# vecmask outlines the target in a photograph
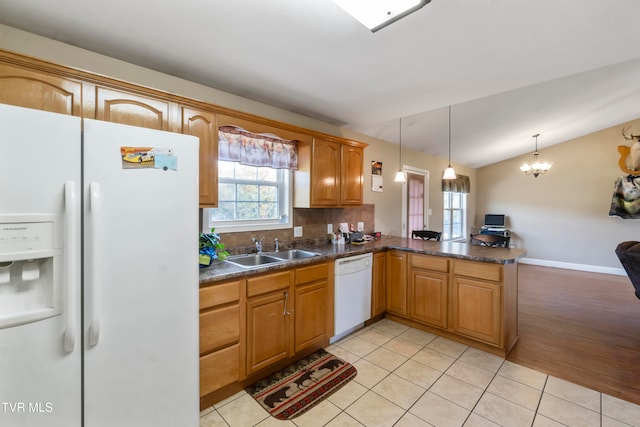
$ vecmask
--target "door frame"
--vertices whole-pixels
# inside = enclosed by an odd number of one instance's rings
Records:
[[[424,189],[424,208],[423,206],[425,228],[429,230],[429,171],[411,166],[403,165],[402,170],[406,173],[423,176]],[[408,180],[402,184],[402,206],[401,233],[403,237],[411,238],[411,232],[408,228],[408,188]]]

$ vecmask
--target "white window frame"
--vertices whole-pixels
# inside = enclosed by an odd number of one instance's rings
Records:
[[[443,194],[443,240],[452,241],[462,241],[466,240],[466,228],[467,205],[467,193],[448,192],[444,191]],[[452,231],[451,227],[453,223],[452,218],[452,211],[457,210],[461,211],[461,218],[462,222],[461,227],[461,236],[451,237],[445,240],[444,237],[446,235],[452,236]],[[446,194],[444,193],[457,194],[461,194],[461,208],[450,208],[445,205],[445,200]],[[449,230],[445,230],[445,218],[449,215]]]
[[[293,196],[292,187],[292,171],[285,169],[279,169],[278,172],[282,174],[282,182],[278,187],[278,197],[282,202],[280,205],[280,219],[264,220],[247,220],[217,221],[211,220],[211,210],[217,208],[203,208],[203,213],[202,224],[204,232],[208,232],[214,227],[216,232],[224,233],[250,231],[256,231],[293,228],[293,213],[292,202]],[[257,181],[240,180],[218,177],[218,183],[256,183]]]

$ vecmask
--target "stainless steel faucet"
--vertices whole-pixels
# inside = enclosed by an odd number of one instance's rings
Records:
[[[262,246],[264,238],[263,236],[260,240],[258,240],[254,237],[252,237],[252,241],[255,242],[257,253],[260,254],[262,253]]]
[[[275,252],[278,252],[279,250],[279,244],[277,236],[275,239]]]

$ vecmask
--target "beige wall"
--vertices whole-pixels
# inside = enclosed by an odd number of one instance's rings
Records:
[[[370,139],[364,141],[372,141],[371,145],[365,150],[365,178],[364,201],[375,205],[376,213],[376,230],[388,234],[399,236],[403,234],[401,213],[402,205],[402,185],[393,181],[399,166],[399,146],[395,144],[386,144],[375,143]],[[433,213],[428,219],[429,229],[442,231],[443,211],[441,184],[441,176],[448,163],[446,159],[436,157],[402,147],[402,155],[403,165],[429,172],[428,204]],[[468,223],[471,224],[475,215],[476,193],[475,186],[476,170],[452,163],[456,172],[470,176],[472,191],[467,197],[468,205]],[[371,191],[371,180],[370,165],[372,161],[383,161],[383,193]]]
[[[478,169],[477,173],[478,189],[476,224],[481,225],[484,213],[504,213],[508,215],[516,246],[527,248],[527,257],[531,262],[550,261],[560,267],[584,269],[604,272],[619,273],[621,268],[614,251],[618,243],[627,240],[640,240],[640,225],[637,220],[624,220],[608,215],[615,180],[624,174],[618,167],[618,145],[629,145],[620,134],[624,123],[604,130],[591,134],[542,150],[540,157],[553,162],[552,168],[546,175],[536,178],[524,175],[518,167],[526,161],[531,162],[532,155],[523,156]]]
[[[368,204],[375,204],[375,230],[384,234],[401,235],[401,214],[402,186],[393,182],[393,177],[398,168],[399,156],[398,145],[389,143],[336,127],[326,123],[198,84],[147,69],[6,26],[0,24],[0,48],[130,82],[207,102],[330,134],[338,135],[368,143],[369,147],[365,151],[365,182],[364,201]],[[430,171],[429,204],[434,213],[429,220],[430,229],[442,230],[442,199],[440,187],[440,176],[447,163],[445,159],[438,158],[422,153],[414,152],[403,147],[403,160],[406,165]],[[371,192],[370,164],[372,160],[383,161],[384,192],[380,193]],[[475,176],[474,170],[453,165],[460,172],[471,176],[473,192]],[[470,194],[469,199],[469,211],[472,219],[475,214],[475,194]]]

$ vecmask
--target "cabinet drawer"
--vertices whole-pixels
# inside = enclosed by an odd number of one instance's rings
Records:
[[[287,289],[290,285],[290,272],[286,271],[247,279],[247,297],[250,297],[267,293],[281,289]]]
[[[200,314],[200,353],[202,354],[212,350],[238,341],[240,333],[239,329],[240,325],[240,315],[239,304],[216,309]]]
[[[459,275],[478,278],[493,281],[500,281],[501,279],[502,266],[498,264],[485,263],[477,262],[456,260],[454,263],[454,274]]]
[[[202,309],[239,300],[240,288],[240,281],[231,281],[233,282],[222,283],[200,288],[200,294],[199,298],[200,304],[200,309]]]
[[[314,281],[328,278],[328,263],[322,263],[324,264],[315,265],[307,267],[298,268],[295,272],[295,283],[297,284],[306,283]]]
[[[205,395],[237,381],[239,377],[240,356],[239,348],[239,343],[207,355],[200,358],[200,397]]]
[[[448,272],[448,258],[411,254],[410,255],[410,268],[418,268],[436,271],[444,272]]]

